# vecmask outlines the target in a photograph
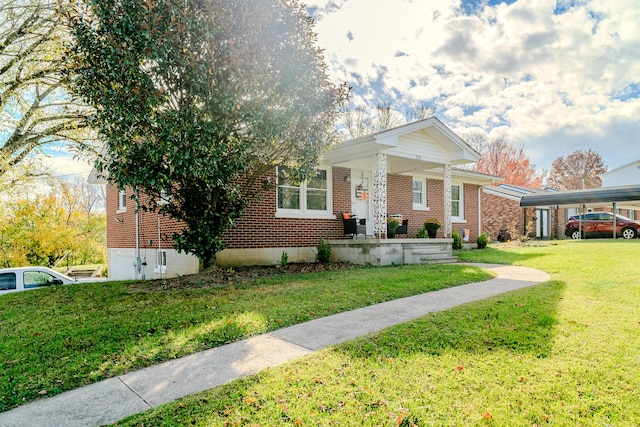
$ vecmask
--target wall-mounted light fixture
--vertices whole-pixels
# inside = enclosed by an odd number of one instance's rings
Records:
[[[117,217],[116,216],[115,221],[119,223],[123,223],[124,222],[121,218]]]
[[[346,183],[350,183],[350,175],[345,175],[344,178],[344,182]]]

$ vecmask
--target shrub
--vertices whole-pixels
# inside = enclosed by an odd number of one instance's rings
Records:
[[[459,250],[463,248],[462,236],[457,232],[453,230],[452,235],[453,241],[452,246],[453,250]]]
[[[483,232],[478,236],[477,241],[477,245],[478,249],[484,249],[487,245],[489,242],[489,236],[487,232]]]
[[[283,251],[281,256],[280,265],[282,267],[286,267],[288,263],[288,256],[287,252]]]
[[[421,227],[418,231],[416,237],[419,238],[428,238],[428,234],[427,230],[423,227]]]
[[[331,246],[325,240],[321,238],[318,243],[317,246],[317,258],[320,263],[328,263],[330,258],[331,250]]]

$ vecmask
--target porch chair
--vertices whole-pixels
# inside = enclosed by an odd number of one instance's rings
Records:
[[[343,223],[344,235],[351,235],[352,238],[357,238],[357,235],[362,234],[366,237],[366,219],[358,219],[354,217],[349,213],[343,213]]]
[[[403,234],[407,236],[408,238],[408,219],[404,219],[403,221],[402,219],[402,224],[396,228],[395,232],[395,236],[396,238],[399,234]]]

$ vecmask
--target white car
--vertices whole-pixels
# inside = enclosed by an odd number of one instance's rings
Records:
[[[83,282],[84,280],[75,279],[53,270],[45,267],[40,267],[35,266],[29,267],[8,268],[0,269],[0,294],[40,288],[55,285],[63,285]]]

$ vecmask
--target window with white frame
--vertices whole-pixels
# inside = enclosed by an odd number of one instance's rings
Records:
[[[155,273],[162,274],[166,274],[167,256],[166,250],[158,250],[157,253],[157,258],[156,267],[154,270]]]
[[[301,183],[294,182],[285,175],[286,169],[280,169],[278,174],[277,195],[277,216],[282,217],[308,217],[319,216],[326,217],[333,214],[331,212],[329,187],[330,173],[328,169],[319,169],[316,175]]]
[[[427,183],[425,178],[418,178],[414,177],[412,186],[413,190],[413,210],[428,210],[427,197]]]
[[[463,221],[463,194],[462,185],[451,185],[451,213],[453,221]]]
[[[125,191],[124,189],[119,191],[118,204],[118,212],[122,212],[126,211],[126,200],[127,202],[126,189]]]
[[[158,205],[164,205],[170,203],[171,199],[171,195],[170,190],[166,189],[161,189],[158,201]]]

